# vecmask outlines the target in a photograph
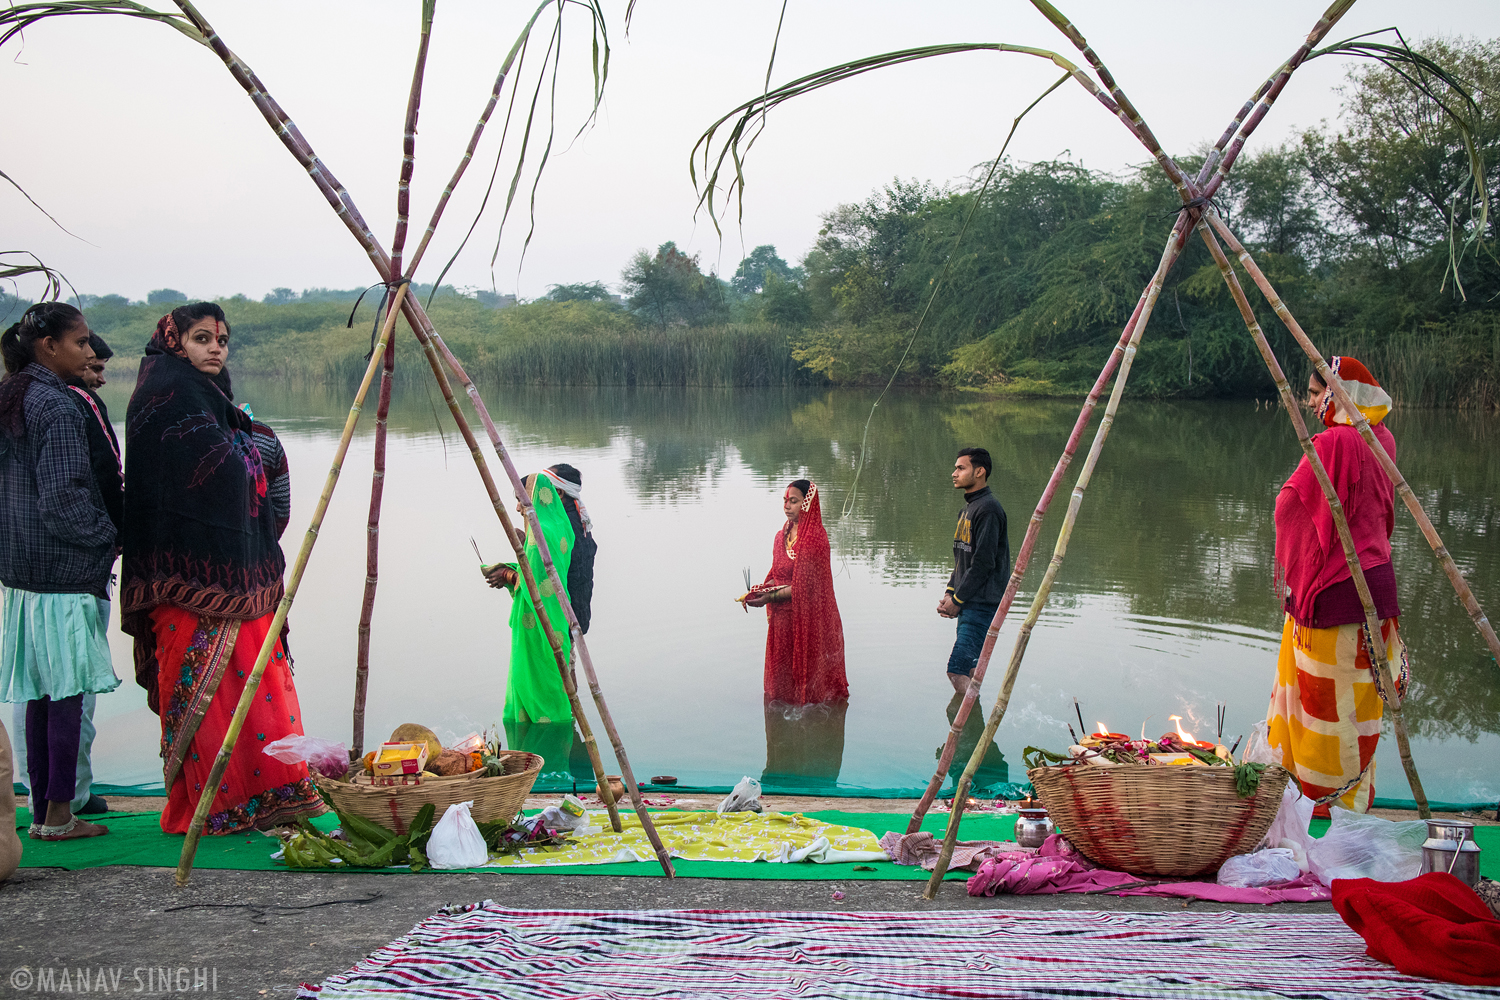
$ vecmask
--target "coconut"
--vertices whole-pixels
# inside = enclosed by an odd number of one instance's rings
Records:
[[[387,742],[410,743],[427,743],[429,759],[436,759],[443,751],[442,744],[434,732],[427,728],[418,724],[410,723],[405,723],[395,729]]]

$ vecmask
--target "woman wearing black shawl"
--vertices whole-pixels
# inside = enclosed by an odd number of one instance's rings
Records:
[[[126,480],[121,593],[123,630],[135,638],[136,677],[162,721],[162,752],[168,800],[160,825],[169,833],[186,831],[282,593],[284,560],[262,458],[253,441],[252,419],[232,404],[232,388],[224,367],[230,331],[221,308],[210,302],[175,309],[161,319],[147,349],[126,415]],[[303,730],[289,659],[278,639],[214,802],[204,830],[210,834],[269,828],[322,808],[303,764],[287,765],[262,753],[264,746]]]

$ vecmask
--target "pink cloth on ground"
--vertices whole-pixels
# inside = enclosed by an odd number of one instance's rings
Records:
[[[927,870],[934,870],[942,848],[931,832],[925,831],[904,835],[891,830],[883,835],[879,842],[880,847],[895,863],[905,865],[920,865]],[[1013,856],[1029,856],[1034,852],[1020,847],[1013,842],[977,841],[958,841],[955,846],[948,870],[977,870],[981,863],[989,859]]]
[[[1116,895],[1143,895],[1201,899],[1219,902],[1266,904],[1281,902],[1307,902],[1331,899],[1330,890],[1305,875],[1296,880],[1258,888],[1239,888],[1198,881],[1169,882],[1146,886],[1133,885],[1145,880],[1137,876],[1099,868],[1080,853],[1064,838],[1054,833],[1034,855],[1027,851],[1019,857],[1013,854],[984,861],[975,875],[966,882],[970,896],[993,895],[997,893],[1046,894],[1069,892],[1103,892]]]

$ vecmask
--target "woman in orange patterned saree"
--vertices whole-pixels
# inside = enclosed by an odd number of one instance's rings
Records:
[[[1328,427],[1312,440],[1341,501],[1380,622],[1380,639],[1369,636],[1364,612],[1326,501],[1305,455],[1276,499],[1276,574],[1286,610],[1276,681],[1268,712],[1269,742],[1323,815],[1331,804],[1362,813],[1369,809],[1375,792],[1375,753],[1384,708],[1368,652],[1375,647],[1398,691],[1404,694],[1408,672],[1404,644],[1398,632],[1399,605],[1389,543],[1394,524],[1394,487],[1349,418],[1333,399],[1332,390],[1314,373],[1310,382],[1308,403]],[[1333,357],[1329,364],[1391,458],[1396,455],[1395,439],[1382,424],[1392,400],[1361,363],[1350,357]]]

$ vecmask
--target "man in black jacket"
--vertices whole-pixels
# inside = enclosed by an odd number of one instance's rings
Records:
[[[982,448],[960,449],[951,478],[955,488],[964,491],[965,506],[960,512],[954,538],[955,567],[937,611],[943,617],[957,619],[957,638],[948,662],[948,677],[956,692],[965,692],[983,645],[986,633],[1003,596],[1011,570],[1006,513],[987,485],[993,463],[989,452]]]

